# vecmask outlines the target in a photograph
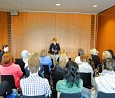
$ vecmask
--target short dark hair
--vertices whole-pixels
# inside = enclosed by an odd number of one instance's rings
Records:
[[[6,47],[10,46],[6,44],[7,45],[2,45],[2,50]]]

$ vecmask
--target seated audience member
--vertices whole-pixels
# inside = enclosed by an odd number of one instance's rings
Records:
[[[24,70],[23,68],[24,72],[24,76],[26,77],[30,76],[29,75],[28,62],[29,53],[28,50],[24,50],[21,52],[22,62],[24,62]]]
[[[47,51],[48,50],[44,49],[42,51],[41,49],[40,56],[40,66],[39,75],[43,77],[44,70],[43,65],[45,66],[49,66],[49,71],[50,73],[50,68],[52,64],[51,58],[48,56],[47,55]]]
[[[22,95],[25,96],[34,96],[45,95],[46,97],[51,95],[51,91],[49,83],[47,79],[43,78],[42,78],[38,75],[38,71],[40,66],[40,61],[37,53],[33,53],[35,54],[29,56],[28,61],[28,65],[30,73],[30,76],[25,78],[25,77],[22,78],[20,82],[20,84],[22,91]]]
[[[99,73],[101,74],[97,77],[95,79],[97,86],[97,90],[105,93],[115,93],[115,70],[114,72],[115,68],[115,62],[112,58],[112,56],[108,51],[104,51],[102,55],[103,59],[107,60],[104,62],[102,69],[103,67],[102,72],[103,73]]]
[[[82,93],[81,91],[82,98],[90,98],[91,96],[91,91],[92,91],[96,88],[96,84],[93,76],[94,72],[92,67],[91,66],[86,60],[86,56],[82,56],[82,57],[76,59],[76,61],[78,64],[79,70],[78,71],[82,73],[91,73],[91,82],[92,88],[89,88],[83,87]],[[94,94],[94,96],[95,96],[95,95]]]
[[[25,66],[25,68],[28,67],[28,62],[29,52],[27,50],[23,50],[21,53],[21,55],[22,59],[25,64],[24,68]]]
[[[115,60],[115,56],[113,50],[112,49],[108,49],[110,50],[106,50],[109,51],[111,54],[113,59]]]
[[[63,80],[59,80],[56,85],[56,89],[58,93],[58,97],[60,93],[77,93],[82,91],[83,83],[82,79],[80,79],[78,72],[78,67],[77,63],[76,63],[72,61],[71,61],[66,64],[64,79]]]
[[[92,48],[91,50],[90,48],[90,52],[92,59],[92,60],[94,63],[96,69],[100,63],[100,59],[98,55],[99,52],[94,48]]]
[[[81,59],[84,55],[85,54],[83,49],[81,48],[79,48],[78,51],[78,55],[75,59],[75,61],[77,64],[82,62],[80,60],[79,63],[77,59],[80,59],[81,56]]]
[[[52,77],[53,83],[53,91],[54,91],[52,96],[56,97],[57,95],[56,89],[56,85],[57,81],[62,80],[64,77],[64,69],[66,65],[66,64],[69,60],[69,59],[66,53],[65,49],[61,49],[59,56],[58,60],[57,58],[57,63],[52,74],[53,79]]]
[[[90,54],[86,54],[85,57],[86,55],[86,62],[88,62],[91,66],[94,72],[95,69],[95,66],[93,60],[92,62],[92,58]]]
[[[3,54],[9,51],[9,49],[8,45],[4,45],[3,44],[2,49],[0,53],[0,61],[1,63],[2,59]]]
[[[64,77],[64,69],[66,65],[66,64],[69,60],[67,56],[63,50],[60,52],[60,55],[58,59],[58,63],[56,65],[54,69],[53,76],[53,83],[54,89],[56,86],[56,84],[58,80],[62,80]]]
[[[21,53],[21,58],[19,58],[15,59],[15,64],[18,64],[20,67],[23,73],[23,76],[29,76],[28,67],[28,60],[29,52],[27,50],[23,50]]]
[[[0,97],[3,96],[5,98],[6,98],[6,95],[8,95],[12,93],[12,89],[8,82],[9,81],[1,81],[1,72],[0,75]]]
[[[20,67],[18,66],[20,65],[18,65],[13,62],[13,58],[11,54],[12,53],[7,53],[9,52],[3,54],[5,55],[2,56],[2,60],[1,64],[3,65],[0,65],[0,69],[1,75],[13,75],[14,77],[15,85],[18,89],[20,86],[20,79],[23,73],[22,72]]]

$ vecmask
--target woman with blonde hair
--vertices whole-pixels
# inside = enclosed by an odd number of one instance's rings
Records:
[[[89,50],[91,51],[90,52],[92,59],[92,60],[94,63],[95,68],[97,68],[98,67],[100,63],[100,59],[98,55],[99,52],[94,48],[93,48]]]
[[[42,74],[44,71],[44,67],[42,66],[48,66],[49,67],[49,71],[50,73],[50,68],[52,64],[51,58],[48,56],[47,55],[47,50],[46,49],[42,49],[40,53],[40,68],[39,75],[43,77],[43,74]]]
[[[1,75],[13,75],[14,77],[15,85],[18,89],[20,86],[20,78],[21,78],[23,73],[22,72],[20,67],[18,66],[20,65],[15,64],[12,56],[11,53],[7,52],[6,54],[5,52],[2,58],[2,62],[0,63],[3,65],[0,65],[0,69]]]
[[[56,86],[56,84],[58,80],[62,80],[64,77],[64,69],[66,65],[69,60],[67,56],[67,54],[66,56],[64,51],[63,53],[61,49],[60,54],[60,55],[58,59],[58,63],[56,65],[54,69],[53,76],[53,84],[54,90],[56,90]],[[54,98],[55,96],[56,98],[56,93],[57,95],[56,91],[55,92]]]

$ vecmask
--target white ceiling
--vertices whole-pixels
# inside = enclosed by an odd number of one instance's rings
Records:
[[[8,11],[12,11],[16,10],[22,12],[20,11],[25,12],[29,11],[32,12],[30,11],[47,12],[54,12],[75,13],[89,13],[93,14],[92,13],[96,14],[105,10],[113,6],[115,6],[115,0],[0,0],[0,10],[3,11],[7,10]],[[60,3],[61,4],[60,6],[56,6],[56,3]],[[98,6],[95,8],[92,6],[94,5],[96,4]],[[16,3],[18,2],[22,3],[20,4]]]

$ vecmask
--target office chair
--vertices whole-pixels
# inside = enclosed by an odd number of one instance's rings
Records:
[[[48,79],[49,83],[50,81],[50,77],[49,66],[47,65],[43,65],[44,75],[44,77]]]
[[[11,85],[12,90],[13,89],[16,89],[14,78],[14,76],[12,75],[1,75],[1,80],[4,81],[8,81],[9,85]]]
[[[18,64],[20,67],[23,73],[25,74],[25,68],[24,70],[25,62],[24,64],[23,59],[19,58],[16,58],[15,60],[15,64]]]
[[[98,92],[98,94],[97,98],[115,98],[115,93],[110,93]]]
[[[81,93],[61,93],[60,96],[60,98],[80,98],[81,97]]]
[[[81,78],[83,81],[83,87],[90,89],[91,89],[92,85],[91,84],[91,73],[80,73],[82,72],[79,73]]]

